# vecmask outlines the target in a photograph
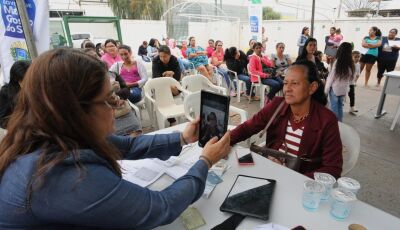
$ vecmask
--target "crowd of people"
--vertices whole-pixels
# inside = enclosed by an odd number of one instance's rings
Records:
[[[264,37],[260,43],[251,38],[248,50],[243,51],[236,47],[223,48],[223,41],[210,39],[205,49],[197,44],[195,37],[191,37],[178,48],[175,39],[166,39],[161,43],[153,38],[140,44],[137,55],[132,54],[132,48],[109,38],[101,45],[84,40],[81,49],[57,48],[44,53],[31,62],[16,61],[10,70],[10,82],[0,90],[0,126],[8,131],[0,145],[0,227],[37,228],[57,229],[66,228],[127,228],[148,229],[172,222],[192,203],[199,199],[205,188],[208,169],[229,153],[231,146],[247,139],[267,127],[266,147],[286,152],[290,155],[304,159],[298,172],[310,177],[316,172],[326,172],[337,178],[341,176],[343,160],[338,121],[342,121],[344,97],[350,96],[350,112],[355,113],[355,83],[365,67],[365,85],[367,86],[372,66],[378,61],[378,85],[385,71],[392,71],[395,67],[400,47],[390,43],[399,40],[396,29],[391,29],[388,36],[383,36],[379,28],[371,27],[367,36],[361,40],[365,50],[354,50],[353,44],[346,42],[339,28],[332,27],[326,38],[324,51],[317,51],[317,39],[310,37],[309,27],[304,27],[298,40],[299,52],[294,62],[285,51],[285,44],[279,41],[275,46],[276,50],[268,56],[265,44],[269,40]],[[228,88],[235,88],[237,83],[233,81],[232,71],[246,84],[246,96],[254,100],[260,99],[251,88],[252,83],[258,82],[269,86],[264,107],[250,119],[222,136],[221,131],[205,145],[199,159],[184,176],[162,191],[152,191],[122,179],[118,160],[129,159],[158,158],[163,160],[179,155],[183,146],[198,141],[199,119],[189,123],[183,132],[158,135],[142,135],[141,122],[130,108],[129,102],[136,103],[142,100],[142,87],[146,84],[148,77],[146,62],[152,64],[152,78],[171,77],[180,82],[186,71],[193,68],[213,82],[216,73],[223,78]],[[272,161],[285,166],[284,159],[269,157]],[[171,95],[179,95],[180,91],[172,86]],[[169,118],[171,125],[176,123],[175,118]],[[275,96],[279,91],[283,91],[283,97]],[[233,89],[231,96],[238,96]],[[216,120],[210,115],[209,120]]]

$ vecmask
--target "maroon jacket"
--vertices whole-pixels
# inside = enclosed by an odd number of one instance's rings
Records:
[[[309,177],[313,178],[313,172],[320,172],[328,173],[338,179],[341,175],[343,159],[342,158],[342,146],[337,119],[332,112],[316,101],[311,99],[310,114],[306,121],[300,145],[299,151],[300,155],[307,154],[305,158],[317,159],[312,162],[302,162],[299,172]],[[279,105],[284,99],[281,97],[275,97],[273,101],[265,106],[249,120],[235,128],[231,133],[231,146],[248,138],[264,129],[267,123]],[[271,124],[267,131],[267,137],[266,142],[269,148],[278,149],[285,138],[286,130],[291,113],[290,106],[286,103]]]

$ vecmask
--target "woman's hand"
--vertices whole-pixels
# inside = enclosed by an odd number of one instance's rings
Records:
[[[227,131],[223,137],[218,141],[218,137],[214,137],[208,141],[204,147],[202,152],[202,156],[203,156],[211,161],[211,164],[214,164],[226,156],[229,152],[231,148],[230,143],[230,131]]]
[[[192,121],[187,125],[182,133],[182,138],[183,138],[185,142],[190,143],[196,142],[198,140],[199,132],[199,127],[200,117],[199,117]]]
[[[285,163],[274,157],[270,156],[268,156],[268,159],[274,162],[274,163],[278,163],[277,164],[285,166]]]

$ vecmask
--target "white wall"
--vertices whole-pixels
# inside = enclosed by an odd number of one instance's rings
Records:
[[[329,28],[333,26],[341,28],[342,34],[344,37],[344,41],[350,42],[354,42],[355,49],[360,49],[362,38],[368,35],[368,31],[371,26],[376,26],[381,29],[384,36],[387,36],[389,30],[393,28],[400,29],[400,18],[374,18],[372,19],[344,19],[338,20],[334,23],[328,20],[321,20],[315,21],[314,30],[314,36],[318,42],[318,49],[323,51],[325,44],[325,36],[329,34]],[[297,41],[303,27],[306,26],[310,27],[310,21],[283,21],[263,21],[263,25],[266,30],[266,36],[268,37],[267,50],[268,54],[275,52],[275,46],[277,42],[283,42],[286,44],[286,48],[285,52],[289,54],[293,57],[297,57],[297,53],[298,49],[297,45]],[[240,47],[243,48],[248,47],[248,41],[250,37],[249,29],[247,24],[243,23],[241,27],[241,36]]]
[[[138,47],[141,45],[144,40],[148,41],[152,38],[156,38],[161,42],[163,37],[166,33],[165,21],[153,21],[131,20],[120,20],[123,43],[128,45],[132,47],[133,54],[137,54]]]

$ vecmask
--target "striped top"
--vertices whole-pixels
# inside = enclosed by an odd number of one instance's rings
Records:
[[[304,120],[298,124],[292,125],[290,120],[288,120],[288,124],[286,130],[285,140],[287,147],[287,153],[292,156],[294,156],[294,157],[299,155],[299,149],[304,129]],[[279,149],[279,151],[284,152],[285,152],[286,147],[285,147],[284,143]]]

